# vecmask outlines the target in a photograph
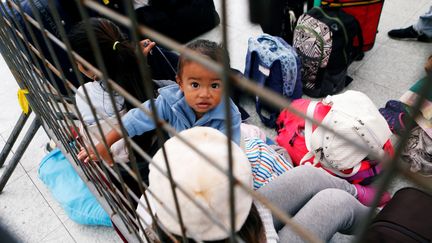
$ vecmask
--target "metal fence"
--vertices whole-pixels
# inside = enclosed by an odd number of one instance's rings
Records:
[[[0,19],[0,49],[3,56],[29,103],[30,111],[35,113],[36,117],[0,181],[0,191],[2,190],[37,129],[42,125],[49,137],[53,139],[97,198],[123,236],[130,242],[154,241],[156,233],[141,220],[135,209],[135,205],[141,205],[140,196],[135,194],[124,181],[120,173],[120,166],[133,177],[148,205],[147,193],[152,194],[140,176],[136,158],[131,158],[132,169],[120,163],[115,163],[111,167],[105,162],[83,164],[77,157],[80,147],[96,150],[93,140],[86,147],[73,131],[79,131],[78,124],[84,121],[74,102],[76,88],[66,77],[65,73],[71,70],[62,70],[55,48],[60,48],[66,51],[73,72],[80,85],[85,83],[77,67],[77,61],[99,76],[109,90],[111,101],[114,105],[113,91],[117,92],[129,102],[152,116],[157,127],[157,133],[160,146],[164,150],[164,132],[180,138],[184,142],[190,145],[184,137],[178,135],[174,128],[158,117],[153,102],[150,111],[144,109],[140,101],[128,93],[114,81],[109,78],[95,35],[89,24],[88,9],[93,10],[130,30],[132,41],[138,42],[142,33],[162,45],[200,63],[221,76],[225,87],[225,92],[229,94],[235,85],[251,94],[256,95],[266,102],[278,108],[283,108],[316,124],[322,126],[319,122],[292,108],[289,101],[274,92],[264,89],[253,82],[235,75],[228,68],[227,57],[222,65],[203,57],[153,30],[138,24],[131,1],[124,1],[128,16],[123,16],[96,2],[89,0],[76,0],[82,19],[87,23],[87,34],[90,39],[99,69],[93,66],[72,50],[61,19],[52,0],[48,0],[49,11],[53,18],[58,33],[51,33],[46,30],[41,14],[33,0],[29,1],[33,15],[26,14],[18,0],[8,0],[0,4],[2,15]],[[233,176],[232,165],[231,143],[228,142],[229,166],[227,171],[217,166],[214,160],[208,157],[204,151],[199,151],[192,146],[190,147],[218,169],[225,173],[230,183],[231,227],[227,229],[207,210],[198,203],[194,202],[213,222],[231,234],[231,241],[240,241],[235,235],[234,187],[240,187],[271,210],[273,215],[289,226],[306,241],[317,242],[322,241],[294,222],[290,216],[273,205],[265,198],[248,186],[241,183]],[[432,185],[429,180],[412,173],[400,162],[401,153],[408,140],[410,128],[416,123],[411,119],[396,148],[395,157],[382,159],[386,168],[378,184],[378,193],[375,198],[367,219],[362,222],[356,241],[360,243],[373,216],[380,197],[395,176],[399,174],[410,179],[431,193]],[[120,128],[108,124],[123,134],[130,153],[133,149],[146,161],[153,163],[152,158],[127,136],[120,120],[119,111],[113,105]],[[29,115],[23,113],[18,122],[0,156],[0,165],[2,165]],[[142,79],[146,87],[153,86],[146,63],[146,59],[141,52],[137,52],[139,60]],[[165,153],[167,171],[166,175],[170,180],[172,193],[177,200],[176,193],[187,193],[182,187],[174,182],[167,158]],[[432,80],[428,81],[413,109],[413,117],[419,116],[419,108],[423,102],[426,92],[432,88]],[[226,21],[227,17],[226,1],[222,1],[222,42],[227,43]],[[104,137],[100,122],[96,119],[99,134],[91,134],[84,125],[82,133],[89,137],[100,135],[103,145],[108,149],[107,143]],[[180,208],[177,201],[176,209],[184,242],[188,226],[183,224]],[[84,98],[89,104],[93,115],[97,118],[98,112],[93,106],[84,86]],[[66,89],[67,94],[61,94],[61,89],[55,79],[59,78]],[[226,127],[231,127],[230,111],[226,108]],[[12,11],[21,15],[24,24],[20,23],[14,15],[6,14]],[[352,140],[360,151],[368,149]],[[48,48],[48,53],[41,52],[42,42]],[[230,141],[233,133],[228,129],[227,137]],[[157,220],[149,207],[150,214],[156,223]],[[150,98],[152,89],[147,88],[147,94]],[[41,35],[42,39],[36,37],[37,33]],[[169,236],[173,237],[170,232],[165,232]],[[230,95],[225,95],[226,102]],[[103,161],[98,154],[98,160]],[[331,130],[330,126],[324,129]]]

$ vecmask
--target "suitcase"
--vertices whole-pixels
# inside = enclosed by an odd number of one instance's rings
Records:
[[[373,48],[375,40],[380,17],[383,8],[384,0],[322,0],[320,5],[324,8],[328,7],[331,8],[342,8],[345,12],[354,16],[358,21],[361,27],[364,41],[363,47],[363,51],[367,51]],[[354,42],[354,46],[359,45]]]
[[[365,238],[365,242],[379,242],[383,243],[390,242],[432,242],[432,196],[415,188],[403,188],[397,192],[391,200],[375,218],[370,226]]]

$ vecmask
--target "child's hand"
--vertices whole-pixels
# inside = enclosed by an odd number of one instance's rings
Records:
[[[96,147],[96,151],[99,155],[99,157],[105,161],[110,165],[113,165],[113,159],[110,154],[108,150],[106,150],[104,145],[103,143],[99,143],[94,147]],[[78,154],[78,159],[83,162],[86,163],[90,162],[90,160],[96,161],[98,160],[95,152],[90,148],[88,148],[89,153],[88,155],[84,149],[82,149]],[[108,148],[110,148],[112,144],[121,139],[122,135],[119,133],[114,129],[113,129],[105,136]]]
[[[81,148],[81,149],[77,156],[78,156],[78,159],[84,163],[89,163],[91,161],[99,161],[98,157],[97,157],[95,152],[90,148],[88,148],[89,154],[87,152],[84,148]],[[103,158],[101,155],[100,156]]]
[[[86,151],[83,146],[77,156],[79,160],[85,163],[89,163],[90,161],[90,159],[94,161],[97,161],[97,157],[94,152],[93,152],[91,148],[88,148],[90,155],[86,153],[88,152]]]
[[[78,159],[83,162],[85,163],[89,163],[91,161],[98,161],[98,157],[97,157],[95,152],[90,148],[88,148],[89,154],[87,154],[86,150],[83,148],[81,148],[81,150],[78,154]],[[103,144],[100,143],[96,145],[97,154],[98,153],[100,157],[100,158],[104,160],[110,165],[114,164],[113,163],[113,161],[109,153],[105,148]]]
[[[151,54],[152,47],[153,48],[156,44],[156,43],[149,40],[150,39],[146,39],[139,42],[140,46],[142,52],[144,56],[148,56],[149,52]]]

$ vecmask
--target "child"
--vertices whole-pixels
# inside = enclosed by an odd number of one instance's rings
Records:
[[[98,45],[101,51],[105,66],[110,77],[127,91],[140,100],[145,100],[144,89],[139,75],[138,62],[135,52],[135,46],[127,40],[125,36],[116,25],[107,19],[99,18],[90,18],[89,22],[95,34]],[[113,93],[115,104],[113,105],[104,83],[92,71],[77,63],[78,69],[87,77],[94,81],[86,83],[78,88],[76,98],[76,105],[83,118],[84,122],[88,129],[94,133],[98,133],[96,119],[100,120],[102,126],[104,131],[110,131],[109,126],[106,120],[110,120],[110,123],[117,123],[117,119],[115,116],[114,105],[121,114],[123,114],[132,107],[124,98],[115,92]],[[79,55],[95,66],[97,65],[86,30],[85,23],[81,22],[72,28],[68,36],[70,40],[72,47]],[[128,155],[124,146],[124,141],[121,141],[115,146],[120,162],[125,162],[129,160]],[[85,96],[84,88],[87,92],[90,100],[96,111],[96,118],[92,112]],[[146,55],[156,43],[144,40],[150,44],[141,51]],[[150,147],[148,143],[143,147]],[[101,140],[99,136],[96,141]],[[147,138],[144,140],[151,140]]]
[[[354,186],[346,181],[332,176],[320,169],[309,166],[301,166],[288,171],[273,180],[256,191],[284,212],[293,216],[293,221],[306,228],[316,236],[324,241],[329,241],[336,232],[353,233],[356,225],[369,210],[355,199],[357,192]],[[183,221],[187,228],[187,237],[194,238],[197,242],[204,241],[228,242],[230,225],[229,178],[195,152],[183,153],[189,147],[177,138],[173,137],[166,142],[165,147],[169,158],[177,158],[169,160],[174,182],[179,184],[190,197],[185,196],[182,191],[176,190]],[[246,191],[236,185],[234,189],[235,197],[234,201],[235,209],[236,234],[245,242],[300,242],[301,238],[294,233],[288,225],[273,217],[270,211],[260,203],[252,198]],[[163,172],[156,169],[156,165],[150,164],[149,189],[157,200],[153,200],[154,205],[153,209],[158,219],[157,225],[163,225],[165,229],[175,236],[180,236],[181,232],[177,217],[173,217],[169,212],[176,212],[170,182],[166,176],[166,168],[163,154],[161,150],[152,159]],[[206,127],[195,127],[181,133],[191,144],[214,160],[217,165],[225,171],[228,167],[228,158],[226,137],[217,130]],[[251,169],[248,159],[239,147],[233,143],[232,149],[233,159],[233,174],[242,184],[252,188],[252,178]],[[189,197],[196,201],[204,208],[210,211],[217,220],[229,230],[224,231],[193,203],[189,199]],[[164,237],[163,231],[159,230],[161,242],[169,242]]]
[[[119,27],[107,19],[99,18],[90,18],[89,23],[95,34],[96,40],[101,52],[103,61],[108,73],[108,76],[121,86],[128,92],[138,99],[142,101],[146,100],[142,83],[139,72],[138,60],[135,52],[136,46],[125,38],[127,37],[120,31]],[[114,100],[115,104],[112,104],[107,88],[101,78],[96,76],[91,70],[78,63],[78,67],[81,73],[94,81],[85,83],[77,89],[76,100],[76,105],[83,118],[83,124],[80,125],[80,129],[84,143],[90,148],[90,139],[95,144],[99,143],[104,135],[112,129],[110,124],[118,125],[118,120],[115,114],[114,105],[122,116],[127,110],[133,107],[122,96],[113,91]],[[74,26],[68,35],[73,50],[75,51],[94,66],[98,67],[90,41],[86,30],[86,26],[84,22],[80,22]],[[125,145],[124,138],[113,144],[110,149],[116,162],[125,163],[130,161],[129,153]],[[148,153],[152,155],[156,152],[157,148],[153,148],[153,131],[134,138],[134,141],[139,144]],[[123,167],[119,167],[124,180],[134,192],[139,193],[139,188],[133,178],[127,173]],[[148,164],[137,154],[135,155],[140,173],[147,183]],[[148,40],[145,40],[140,43],[143,54],[147,55],[155,43]],[[93,107],[95,108],[96,113],[94,116],[87,99],[84,90],[86,91]],[[95,120],[98,120],[104,133],[101,135]],[[88,136],[84,131],[83,126],[86,126],[89,132]],[[117,180],[113,180],[115,184]]]
[[[179,132],[192,127],[199,126],[207,126],[215,128],[225,133],[227,129],[225,126],[225,104],[222,93],[223,91],[222,83],[219,76],[214,72],[210,71],[200,64],[190,60],[184,56],[180,56],[178,67],[178,72],[176,78],[177,84],[167,86],[159,90],[159,95],[154,101],[159,118],[164,119]],[[129,136],[132,137],[154,129],[156,127],[151,116],[137,108],[129,111],[122,119],[125,128]],[[221,46],[213,42],[206,40],[197,40],[187,45],[188,48],[217,62],[222,62],[224,50]],[[232,122],[232,138],[235,143],[239,144],[240,140],[240,128],[241,118],[238,109],[230,99],[230,110]],[[123,137],[114,129],[107,134],[106,139],[109,146]],[[97,144],[97,150],[102,157],[109,162],[113,162],[110,157],[103,144]],[[89,161],[89,158],[85,151],[81,151],[78,156],[80,160]],[[151,111],[150,106],[150,101],[146,101],[143,105],[147,110]],[[91,152],[91,159],[97,158]]]

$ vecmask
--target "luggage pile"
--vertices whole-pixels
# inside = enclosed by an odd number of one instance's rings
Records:
[[[258,82],[261,86],[266,87],[292,100],[300,98],[304,94],[310,97],[319,98],[335,94],[340,92],[354,80],[348,74],[348,67],[355,61],[362,59],[365,51],[370,50],[374,44],[384,0],[324,0],[315,2],[302,0],[288,1],[282,0],[278,1],[271,1],[265,9],[271,14],[272,19],[264,19],[262,14],[254,19],[253,8],[259,8],[263,2],[257,1],[252,1],[252,19],[260,23],[266,34],[249,39],[245,70],[245,76]],[[262,121],[267,127],[276,128],[276,119],[280,111],[268,107],[256,97],[256,109]]]

